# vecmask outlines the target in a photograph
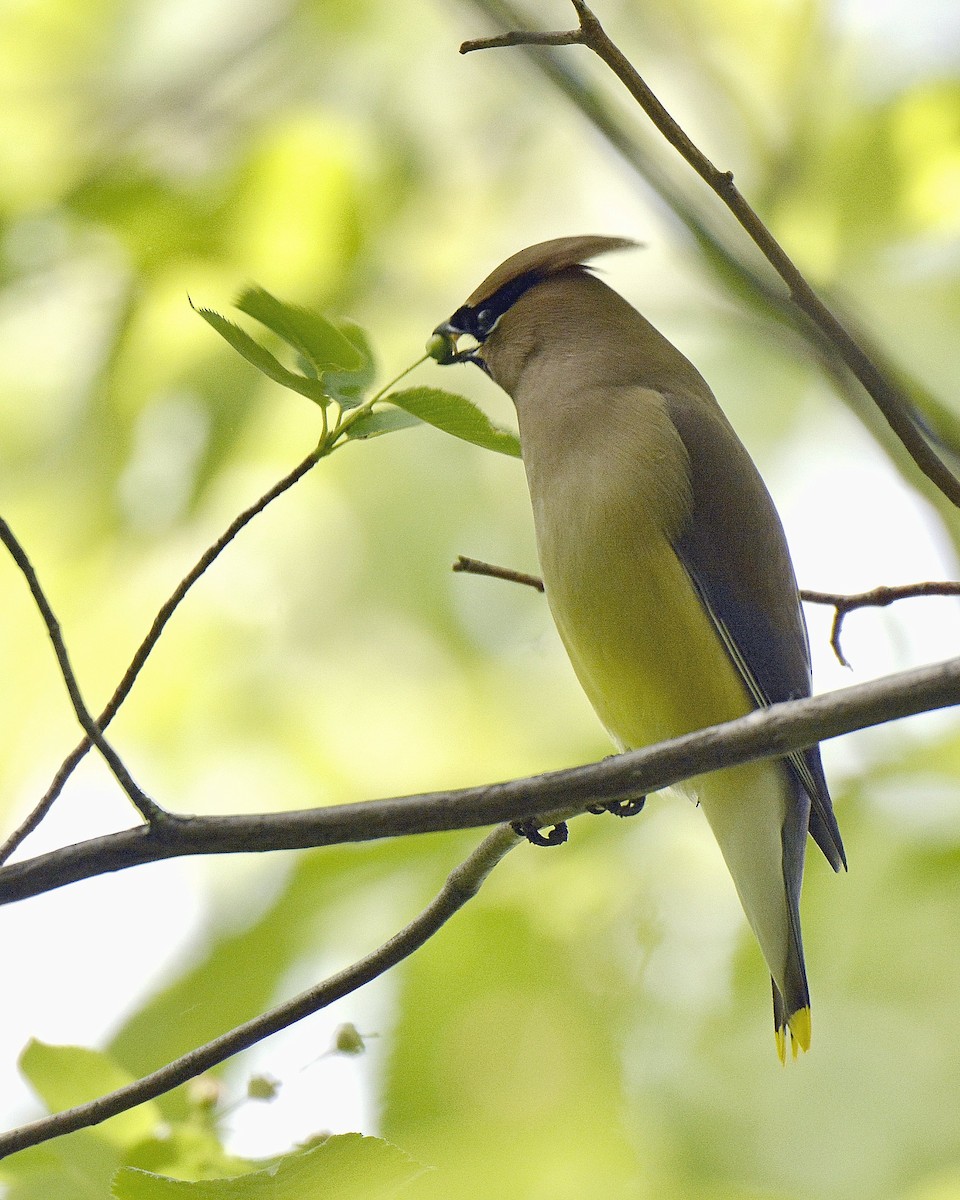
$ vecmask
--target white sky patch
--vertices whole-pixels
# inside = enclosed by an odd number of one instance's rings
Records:
[[[6,962],[18,964],[15,977],[20,982],[4,987],[0,1028],[0,1061],[4,1064],[0,1082],[0,1116],[5,1126],[39,1115],[37,1101],[13,1065],[31,1037],[47,1043],[101,1047],[126,1014],[132,1012],[163,983],[182,949],[202,927],[204,908],[200,877],[186,859],[105,875],[0,908],[0,940]],[[80,770],[73,786],[61,797],[37,832],[23,846],[16,857],[23,858],[124,826],[124,801],[94,776]]]
[[[810,427],[795,440],[772,481],[801,588],[848,593],[864,591],[880,586],[959,577],[956,560],[931,508],[906,485],[876,445],[848,412],[818,408]],[[960,654],[960,599],[926,598],[899,602],[887,608],[857,610],[846,617],[840,642],[853,669],[842,668],[828,645],[834,609],[805,604],[812,648],[816,691],[825,692]],[[824,755],[840,769],[862,769],[864,750],[870,747],[883,756],[890,754],[890,727],[826,743]],[[957,718],[946,711],[909,719],[909,736],[936,735]]]

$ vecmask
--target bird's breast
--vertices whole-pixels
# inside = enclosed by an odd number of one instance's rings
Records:
[[[689,518],[691,498],[688,455],[658,393],[626,388],[622,396],[605,394],[602,410],[580,396],[576,405],[553,405],[553,417],[567,408],[565,419],[525,422],[522,403],[518,403],[524,459],[529,484],[541,567],[553,616],[580,682],[606,728],[622,747],[638,747],[741,715],[752,708],[744,686],[672,545]]]

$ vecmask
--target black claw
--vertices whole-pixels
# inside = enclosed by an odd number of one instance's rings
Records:
[[[568,838],[568,829],[565,822],[561,822],[553,826],[548,833],[543,833],[534,817],[512,822],[512,828],[520,836],[524,837],[533,845],[544,847],[558,846],[566,842]]]
[[[594,814],[610,813],[621,818],[631,817],[639,814],[644,808],[646,796],[628,799],[590,806],[587,811]]]

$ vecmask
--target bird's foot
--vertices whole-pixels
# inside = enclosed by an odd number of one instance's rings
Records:
[[[558,846],[566,842],[568,838],[568,829],[565,822],[561,822],[555,825],[546,833],[542,832],[535,817],[511,822],[513,830],[520,836],[525,838],[533,845],[544,847]]]
[[[646,797],[643,796],[601,804],[591,805],[587,811],[593,814],[598,815],[609,813],[622,818],[637,816],[644,808]]]

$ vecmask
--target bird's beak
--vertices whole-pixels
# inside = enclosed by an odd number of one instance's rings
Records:
[[[480,349],[479,345],[471,346],[463,350],[458,350],[458,341],[465,333],[448,321],[436,327],[426,345],[427,354],[441,365],[463,362],[478,362],[477,354]]]

